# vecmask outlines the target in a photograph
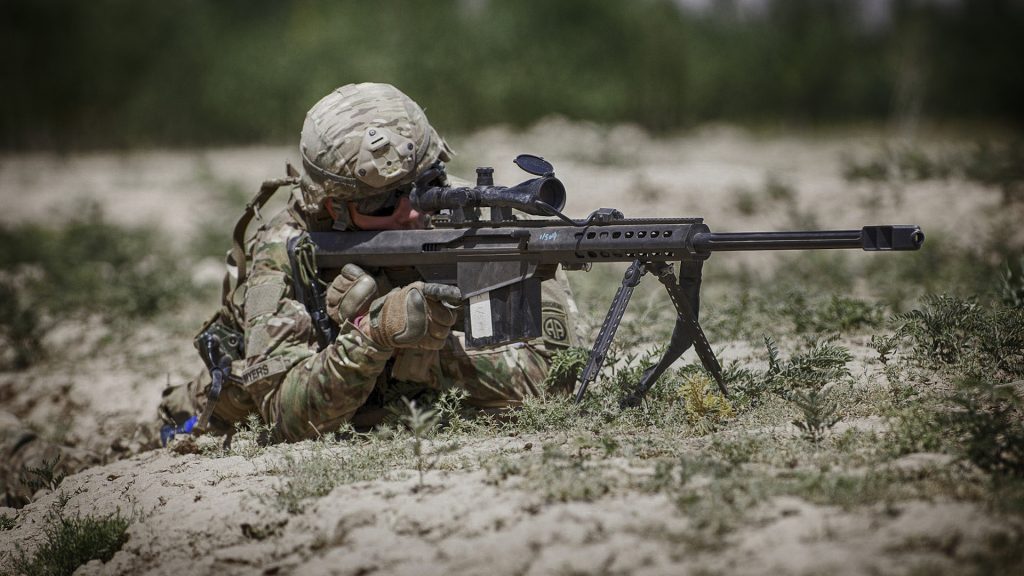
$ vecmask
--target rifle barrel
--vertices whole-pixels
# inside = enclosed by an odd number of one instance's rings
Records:
[[[924,242],[924,234],[917,225],[894,225],[892,226],[866,226],[858,230],[817,231],[765,232],[738,232],[734,233],[698,232],[693,236],[693,246],[696,251],[704,253],[720,251],[833,249],[862,249],[866,251],[895,251],[918,250]]]

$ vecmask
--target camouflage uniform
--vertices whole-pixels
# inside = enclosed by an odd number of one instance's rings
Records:
[[[398,190],[407,190],[417,178],[436,172],[435,162],[446,162],[453,156],[449,147],[429,124],[421,107],[393,86],[369,83],[343,86],[323,98],[308,112],[299,141],[304,173],[287,208],[260,228],[244,253],[244,261],[250,264],[241,286],[232,290],[228,282],[219,321],[244,333],[244,356],[232,364],[232,374],[241,374],[241,382],[226,385],[209,422],[212,429],[227,432],[250,413],[258,413],[284,441],[311,438],[349,422],[369,425],[380,419],[385,404],[399,397],[458,387],[466,392],[465,404],[488,411],[516,406],[527,396],[541,393],[554,351],[579,343],[575,324],[576,310],[563,272],[542,284],[542,307],[546,337],[485,350],[466,351],[463,333],[453,329],[440,351],[418,348],[385,348],[346,319],[342,319],[338,337],[319,352],[313,320],[302,302],[296,300],[288,244],[308,231],[350,227],[348,202],[358,202],[358,214],[370,214]],[[187,386],[167,389],[160,409],[165,419],[180,423],[192,415],[202,412],[210,377],[205,372]],[[414,270],[366,270],[377,281],[378,297],[420,279]],[[573,382],[559,382],[551,392],[570,393]],[[237,226],[234,261],[243,258]]]
[[[251,272],[242,289],[236,289],[221,314],[230,316],[245,330],[245,360],[236,362],[232,373],[241,374],[243,384],[226,386],[210,420],[215,430],[224,431],[255,411],[286,440],[309,439],[353,420],[358,424],[372,424],[379,419],[382,406],[397,395],[410,396],[424,390],[442,391],[455,386],[466,391],[465,405],[490,410],[515,407],[527,396],[546,392],[570,394],[574,382],[558,382],[552,390],[542,390],[552,355],[561,348],[579,345],[576,323],[577,310],[563,272],[542,284],[544,338],[482,350],[466,350],[463,332],[453,330],[442,350],[382,349],[347,321],[335,341],[319,352],[311,318],[303,304],[293,299],[292,270],[287,251],[288,241],[304,233],[305,223],[294,203],[260,228],[250,248]],[[205,373],[184,387],[166,389],[160,412],[179,421],[201,411],[210,379]],[[376,278],[381,295],[412,280],[400,278],[402,271],[369,271]]]

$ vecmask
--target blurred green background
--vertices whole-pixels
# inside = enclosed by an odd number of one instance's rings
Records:
[[[429,117],[444,134],[502,122],[521,127],[549,114],[606,122],[635,122],[656,133],[717,121],[762,125],[809,125],[913,119],[994,124],[1019,129],[1024,123],[1024,2],[1012,0],[733,0],[448,0],[418,1],[301,0],[143,1],[135,0],[5,0],[0,3],[1,84],[0,148],[7,150],[206,145],[293,141],[307,109],[328,91],[344,83],[369,80],[395,83],[428,108]]]

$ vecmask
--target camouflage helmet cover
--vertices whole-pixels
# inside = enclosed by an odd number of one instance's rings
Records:
[[[307,113],[300,138],[300,152],[305,170],[302,188],[316,196],[328,196],[344,201],[358,200],[390,191],[410,183],[437,160],[449,162],[453,153],[447,144],[430,125],[423,110],[409,97],[393,86],[387,84],[363,83],[342,86],[321,99]]]

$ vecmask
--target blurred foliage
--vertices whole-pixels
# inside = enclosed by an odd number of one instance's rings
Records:
[[[61,227],[53,228],[31,223],[0,227],[0,341],[7,350],[0,358],[0,365],[10,363],[17,367],[25,367],[44,357],[43,336],[62,321],[96,315],[105,320],[144,318],[174,308],[193,293],[191,280],[181,259],[155,231],[141,228],[127,228],[109,223],[95,205],[86,208],[74,219]]]
[[[126,0],[9,0],[0,4],[0,48],[6,56],[0,68],[5,113],[0,119],[0,149],[205,144],[293,140],[309,107],[332,88],[353,81],[393,82],[422,103],[443,133],[497,123],[527,124],[552,113],[604,122],[634,122],[658,132],[709,121],[792,122],[848,121],[926,116],[1020,122],[1024,85],[1019,54],[1024,53],[1024,3],[1016,0],[926,1],[893,0],[870,12],[866,1],[814,0],[714,1],[705,9],[684,8],[692,3],[669,0],[559,0],[439,0],[431,3],[391,0],[370,3],[347,0],[133,2]]]
[[[978,142],[969,150],[936,154],[929,154],[913,146],[885,147],[877,154],[862,161],[846,159],[842,172],[844,178],[851,182],[863,181],[898,185],[914,181],[944,180],[954,177],[1000,189],[1005,206],[1024,201],[1024,143],[1019,139],[1004,143]]]

